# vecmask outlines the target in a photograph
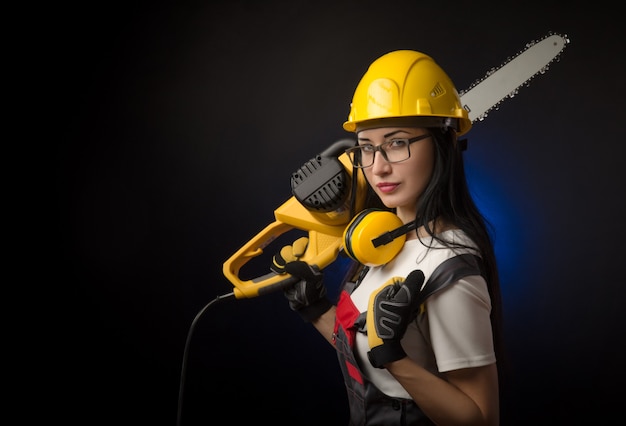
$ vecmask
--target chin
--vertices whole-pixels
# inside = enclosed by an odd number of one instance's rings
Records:
[[[388,198],[382,197],[380,197],[382,202],[387,208],[394,209],[398,207],[398,203],[393,201],[393,200]]]
[[[377,192],[377,194],[381,201],[386,207],[391,208],[396,208],[399,204],[400,206],[399,200],[400,202],[399,197],[395,194],[391,194],[387,193]]]

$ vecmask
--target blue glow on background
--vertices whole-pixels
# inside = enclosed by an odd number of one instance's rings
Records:
[[[521,291],[521,285],[517,285],[516,278],[520,275],[518,269],[522,258],[524,233],[521,225],[521,209],[516,206],[510,192],[505,189],[513,184],[512,177],[498,176],[490,173],[490,165],[483,159],[480,164],[474,164],[466,161],[466,175],[470,191],[478,208],[492,226],[492,232],[503,294],[516,295]]]

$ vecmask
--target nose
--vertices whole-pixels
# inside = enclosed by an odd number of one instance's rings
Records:
[[[386,156],[383,150],[379,149],[374,154],[373,163],[371,167],[373,174],[380,175],[389,173],[391,165],[387,160]]]

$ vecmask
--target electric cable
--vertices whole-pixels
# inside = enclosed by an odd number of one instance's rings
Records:
[[[179,390],[177,420],[176,425],[181,426],[182,422],[182,411],[184,388],[190,343],[196,325],[201,317],[210,306],[219,301],[229,298],[234,297],[234,291],[217,297],[202,308],[191,323],[187,336],[184,348],[181,372]]]

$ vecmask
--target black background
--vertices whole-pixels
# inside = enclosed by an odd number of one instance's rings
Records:
[[[479,204],[496,228],[496,246],[501,268],[509,356],[508,387],[503,406],[503,425],[598,423],[621,414],[624,379],[624,244],[625,190],[623,21],[613,10],[597,2],[579,8],[559,2],[526,3],[390,1],[297,1],[139,2],[57,6],[50,14],[47,44],[56,76],[55,93],[61,142],[54,145],[55,224],[62,245],[55,244],[56,273],[71,291],[54,347],[62,365],[45,398],[57,397],[57,385],[66,387],[57,408],[65,421],[82,424],[175,425],[183,352],[191,323],[206,304],[234,289],[222,273],[223,262],[273,220],[273,211],[290,196],[289,177],[300,165],[338,139],[351,136],[342,129],[355,86],[370,62],[387,51],[408,48],[431,54],[462,90],[533,41],[553,32],[567,35],[571,41],[558,61],[471,129],[466,157],[468,177]],[[182,414],[183,426],[244,422],[341,425],[347,423],[347,402],[334,350],[289,310],[281,293],[249,299],[227,299],[212,305],[198,321],[191,340]]]

